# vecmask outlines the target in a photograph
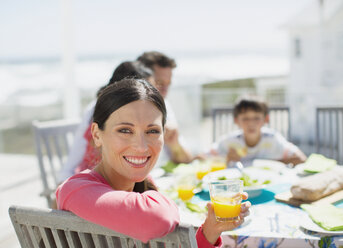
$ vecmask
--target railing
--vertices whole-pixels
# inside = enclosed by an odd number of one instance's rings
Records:
[[[217,141],[219,137],[223,135],[233,131],[239,128],[235,125],[234,120],[233,111],[233,107],[230,106],[226,107],[212,108],[213,138],[213,142]],[[269,123],[266,125],[276,130],[282,134],[286,139],[291,140],[291,128],[290,115],[290,111],[289,107],[285,106],[273,106],[269,108]]]
[[[316,110],[316,152],[331,158],[335,159],[339,164],[343,164],[343,107],[317,107]]]

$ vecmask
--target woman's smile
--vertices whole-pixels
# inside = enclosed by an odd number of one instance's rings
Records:
[[[133,167],[137,168],[141,168],[146,166],[149,161],[149,159],[152,157],[150,156],[123,156],[123,157],[128,164]]]

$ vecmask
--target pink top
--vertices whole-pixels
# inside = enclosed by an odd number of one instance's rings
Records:
[[[75,169],[75,174],[80,172],[86,169],[93,169],[101,160],[101,154],[98,149],[94,148],[93,140],[91,132],[91,124],[90,124],[85,132],[83,136],[87,143],[86,147],[86,151],[83,156],[82,160]]]
[[[140,193],[114,190],[98,172],[87,170],[71,177],[58,187],[56,194],[57,203],[59,209],[71,211],[80,217],[89,221],[95,223],[140,240],[146,242],[152,239],[163,236],[173,231],[175,227],[179,222],[179,218],[178,207],[174,202],[157,191],[151,190]],[[202,232],[202,228],[199,228],[196,236],[197,242],[199,247],[217,247],[222,245],[221,238],[219,238],[214,246],[207,241]]]

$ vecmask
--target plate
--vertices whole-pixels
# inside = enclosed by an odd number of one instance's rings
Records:
[[[257,179],[257,180],[262,182],[266,180],[270,180],[271,182],[270,184],[266,184],[254,186],[246,186],[244,187],[244,191],[248,193],[249,197],[251,198],[259,196],[262,192],[262,190],[273,183],[274,180],[275,182],[279,176],[280,178],[279,174],[274,171],[264,170],[260,168],[254,167],[249,167],[244,169],[244,173],[245,173],[250,177],[253,179]],[[203,177],[203,186],[207,187],[208,189],[208,183],[212,180],[217,180],[219,176],[220,177],[225,177],[228,179],[235,179],[240,178],[242,174],[241,173],[238,169],[234,168],[228,168],[230,169],[221,170],[210,173]]]
[[[322,228],[320,226],[313,222],[311,218],[306,214],[301,220],[300,223],[301,223],[300,226],[302,228],[306,231],[314,232],[318,234],[322,234],[328,236],[343,235],[343,231],[329,231]]]
[[[288,166],[284,163],[279,161],[274,160],[260,159],[256,159],[254,160],[253,161],[252,166],[258,168],[272,171],[279,172],[280,172],[286,168]]]

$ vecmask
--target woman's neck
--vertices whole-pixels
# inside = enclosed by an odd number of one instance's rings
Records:
[[[135,185],[135,183],[124,178],[109,168],[104,166],[103,162],[102,161],[93,169],[97,172],[103,177],[114,190],[121,190],[130,192],[134,190],[133,189]]]

